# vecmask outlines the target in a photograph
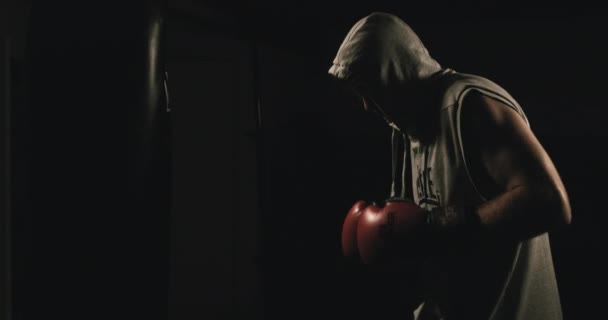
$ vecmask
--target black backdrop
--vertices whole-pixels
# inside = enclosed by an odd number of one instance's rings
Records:
[[[271,1],[174,1],[169,3],[167,28],[200,36],[199,49],[208,45],[215,55],[233,55],[234,46],[216,46],[217,41],[207,41],[209,34],[243,44],[243,57],[237,67],[247,69],[244,77],[240,72],[232,75],[241,81],[239,92],[227,87],[213,93],[220,97],[236,95],[253,111],[259,97],[262,125],[255,133],[246,132],[247,139],[254,139],[256,148],[256,190],[261,206],[250,207],[250,218],[258,224],[242,224],[237,228],[258,230],[244,235],[231,232],[233,225],[217,228],[216,232],[235,242],[259,240],[260,248],[253,256],[234,250],[218,256],[216,265],[200,263],[206,256],[179,260],[196,262],[190,270],[175,262],[172,267],[185,283],[203,275],[213,279],[214,271],[247,261],[240,266],[259,268],[259,286],[247,291],[231,284],[196,282],[196,286],[182,292],[182,297],[190,297],[188,304],[173,304],[172,308],[181,310],[177,319],[189,319],[199,314],[212,318],[303,318],[333,316],[340,318],[366,318],[370,315],[399,315],[399,278],[346,261],[340,256],[339,235],[342,219],[355,200],[385,198],[389,190],[389,132],[381,123],[365,116],[354,102],[339,94],[325,74],[345,34],[357,19],[375,10],[394,12],[410,24],[439,62],[458,71],[480,74],[496,81],[512,93],[525,110],[537,135],[552,157],[569,192],[573,211],[573,222],[569,228],[551,234],[555,265],[566,319],[588,318],[602,313],[606,281],[604,257],[606,237],[601,233],[606,223],[602,200],[608,169],[604,152],[606,107],[603,86],[607,49],[603,46],[604,15],[583,1],[561,5],[515,1],[447,1],[417,2],[376,1],[372,4],[355,4],[345,1],[298,3]],[[204,148],[179,154],[174,160],[183,172],[217,164],[205,160],[213,151]],[[224,313],[218,317],[212,310],[237,308],[238,295],[255,294],[264,312],[253,314]],[[194,238],[189,242],[181,242],[184,256],[193,256],[220,246],[212,241],[202,243]],[[175,59],[188,60],[192,37],[174,37]],[[43,244],[42,235],[52,235],[54,230],[46,230],[38,236],[18,233],[16,247],[17,258],[32,238]],[[200,291],[217,294],[214,286],[232,288],[222,304],[200,298]],[[26,94],[19,91],[22,75],[14,74],[15,106],[26,105]],[[142,293],[138,302],[167,299],[162,293],[144,292],[146,286],[130,290]],[[25,60],[17,55],[14,59],[14,73],[24,69]],[[174,129],[191,130],[196,124],[174,121]],[[173,225],[174,234],[185,234],[191,226],[184,224]],[[36,282],[22,288],[17,281],[15,293],[36,290]],[[21,217],[16,232],[27,230],[27,217]],[[201,227],[214,212],[194,212],[202,217]],[[119,257],[118,252],[105,251],[99,258]],[[130,257],[133,266],[144,266],[148,262]],[[235,158],[225,166],[242,166],[242,159]],[[155,239],[161,251],[170,239]],[[69,304],[52,307],[59,315]],[[37,266],[40,276],[53,270]],[[203,105],[198,116],[205,117],[205,109],[214,105]],[[214,84],[210,80],[208,88],[201,86],[202,96]],[[159,277],[157,288],[162,287],[167,279]],[[109,309],[95,314],[111,314],[114,310]],[[56,264],[63,276],[70,274]],[[91,292],[95,287],[77,286]],[[221,141],[226,137],[219,135],[211,138]],[[123,298],[129,294],[117,287]],[[98,287],[109,288],[97,279]],[[56,279],[47,279],[49,283],[61,283]],[[187,207],[192,204],[186,201],[179,206]],[[99,228],[89,238],[104,231]],[[66,90],[65,95],[79,96]]]

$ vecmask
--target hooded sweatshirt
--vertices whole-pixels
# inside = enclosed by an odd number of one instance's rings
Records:
[[[406,137],[409,141],[409,158],[412,171],[412,190],[414,202],[425,209],[456,205],[479,205],[487,200],[471,178],[465,157],[460,125],[462,102],[466,94],[474,90],[498,100],[518,113],[528,123],[522,108],[508,92],[492,81],[483,77],[457,72],[448,68],[443,68],[431,56],[418,37],[406,23],[394,15],[376,12],[360,20],[353,26],[341,45],[328,74],[357,86],[361,84],[375,88],[389,87],[407,89],[422,81],[433,79],[433,83],[439,96],[432,99],[439,104],[439,126],[432,140],[422,142],[411,136]],[[422,277],[425,283],[424,302],[413,312],[417,320],[441,319],[538,320],[554,320],[563,319],[548,235],[545,233],[518,243],[482,246],[449,256],[431,259],[423,265]]]

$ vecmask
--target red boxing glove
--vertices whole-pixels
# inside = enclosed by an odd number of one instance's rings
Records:
[[[366,264],[373,264],[391,262],[412,262],[429,255],[440,255],[460,250],[480,242],[482,235],[481,223],[474,207],[441,207],[428,211],[420,207],[410,200],[393,199],[387,201],[384,206],[370,205],[363,201],[359,201],[354,204],[345,218],[342,230],[342,249],[344,256],[359,258]]]
[[[357,246],[361,259],[367,264],[389,262],[404,258],[414,259],[419,258],[425,249],[424,239],[426,235],[428,211],[420,207],[410,200],[390,200],[382,207],[372,205],[366,206],[358,216],[358,220],[356,232]]]
[[[355,203],[349,211],[345,219],[343,224],[341,238],[343,255],[347,257],[358,257],[359,253],[357,247],[357,228],[358,222],[362,212],[369,205],[364,201],[360,200]]]

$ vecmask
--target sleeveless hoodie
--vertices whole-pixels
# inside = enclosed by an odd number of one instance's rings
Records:
[[[483,77],[457,72],[448,68],[443,68],[430,55],[418,37],[408,25],[396,16],[386,13],[376,12],[360,20],[353,26],[340,47],[328,74],[353,83],[365,83],[374,87],[391,86],[404,87],[433,77],[440,86],[440,124],[434,140],[424,143],[409,136],[409,155],[412,171],[412,187],[414,202],[426,209],[442,206],[457,205],[479,205],[487,200],[476,187],[469,173],[464,152],[466,147],[461,138],[460,116],[463,100],[466,94],[474,90],[497,100],[516,111],[528,123],[526,116],[518,103],[508,92],[492,81]],[[423,279],[425,283],[425,300],[414,313],[416,320],[446,319],[533,320],[556,320],[563,319],[548,235],[544,234],[517,243],[473,248],[469,251],[428,261],[423,267]]]

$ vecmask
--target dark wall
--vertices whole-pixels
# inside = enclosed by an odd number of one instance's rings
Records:
[[[9,121],[10,115],[9,111],[10,91],[9,81],[10,77],[10,52],[8,39],[0,33],[0,73],[0,129],[3,134],[0,137],[0,219],[2,227],[0,234],[0,318],[4,319],[10,313],[10,279],[9,275],[10,255],[10,233],[10,229],[5,226],[10,223],[8,211],[10,207],[9,187],[10,183],[9,165],[10,165],[8,149],[10,148],[8,135],[4,135],[9,131]]]
[[[565,319],[579,319],[602,313],[604,296],[600,293],[606,284],[605,265],[602,261],[606,238],[601,232],[606,223],[601,202],[608,173],[607,160],[602,151],[607,133],[603,130],[607,112],[602,89],[606,50],[603,45],[604,18],[581,3],[571,7],[528,6],[518,2],[401,3],[383,2],[357,6],[336,1],[324,5],[258,2],[245,5],[237,1],[174,1],[170,2],[168,46],[174,141],[174,159],[170,304],[171,319],[302,318],[329,316],[354,319],[395,315],[402,313],[405,281],[393,273],[366,268],[341,258],[339,240],[342,220],[353,202],[359,199],[383,199],[388,195],[390,183],[389,131],[383,124],[363,113],[357,103],[340,94],[325,74],[343,37],[356,20],[375,9],[394,12],[408,21],[439,62],[458,71],[486,76],[509,90],[525,109],[534,130],[554,160],[569,193],[574,214],[571,227],[550,234]],[[12,57],[21,61],[24,36],[15,36]],[[27,239],[36,238],[27,228],[20,230],[18,247],[28,249]],[[13,26],[25,22],[13,16]],[[26,101],[21,91],[12,94]],[[29,217],[16,217],[26,224]],[[117,256],[106,251],[102,257]],[[14,34],[25,35],[22,27]],[[145,262],[132,260],[138,266]]]
[[[24,43],[25,55],[12,65],[11,86],[11,121],[11,186],[12,268],[13,319],[35,319],[46,317],[101,319],[131,318],[166,319],[167,309],[170,196],[170,119],[165,107],[163,84],[163,3],[159,1],[131,2],[118,10],[111,4],[84,6],[68,1],[33,3],[26,32],[13,33],[26,35],[14,43]]]
[[[22,75],[20,68],[23,62],[24,54],[26,26],[28,20],[30,1],[22,0],[23,1],[8,0],[0,3],[0,86],[0,186],[0,264],[3,264],[0,268],[0,319],[10,319],[13,312],[13,297],[12,293],[13,271],[11,259],[14,255],[12,236],[13,231],[11,227],[14,218],[11,213],[14,206],[14,186],[20,184],[15,179],[15,172],[18,166],[12,157],[11,151],[17,147],[12,138],[14,132],[17,126],[12,120],[20,110],[15,110],[15,107],[23,97],[22,91],[23,87]]]
[[[211,32],[190,21],[170,19],[167,44],[169,81],[173,119],[173,155],[174,159],[171,262],[170,319],[220,319],[261,318],[261,307],[259,267],[259,224],[255,132],[256,127],[254,102],[251,48],[247,42]]]

